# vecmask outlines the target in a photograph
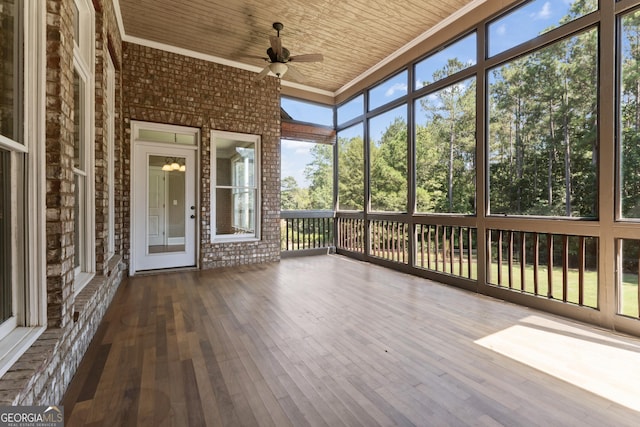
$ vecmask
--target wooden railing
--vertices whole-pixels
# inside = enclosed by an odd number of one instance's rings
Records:
[[[333,211],[281,211],[281,251],[297,251],[311,249],[317,249],[333,247],[334,243],[334,215]]]
[[[488,230],[488,263],[487,282],[493,285],[588,307],[598,308],[598,288],[597,267],[598,239],[594,237],[576,236],[505,230]]]
[[[477,278],[476,244],[476,229],[468,227],[421,224],[416,224],[416,256],[415,267],[435,271],[472,279]]]
[[[338,217],[337,220],[337,248],[353,252],[361,253],[365,253],[365,233],[364,220],[360,218]]]
[[[370,223],[370,255],[376,257],[396,262],[404,263],[408,263],[409,239],[410,234],[409,229],[409,225],[403,222],[386,220],[372,220]]]

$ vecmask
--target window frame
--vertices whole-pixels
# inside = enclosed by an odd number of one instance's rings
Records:
[[[261,228],[262,224],[261,205],[261,139],[260,135],[222,131],[212,130],[210,151],[211,155],[211,203],[210,208],[211,228],[211,234],[210,239],[211,243],[242,242],[261,241]],[[247,186],[242,188],[252,188],[255,194],[254,207],[254,233],[227,234],[217,234],[217,219],[216,210],[218,205],[218,201],[216,195],[218,188],[236,188],[232,185],[217,186],[217,142],[222,139],[243,142],[253,143],[255,147],[254,164],[254,182],[252,187]]]
[[[107,53],[106,64],[106,74],[107,82],[105,98],[107,115],[105,121],[107,144],[107,174],[108,196],[107,228],[108,232],[107,243],[107,260],[111,258],[115,253],[115,104],[116,100],[115,95],[115,67],[111,55]]]
[[[82,127],[80,131],[81,144],[83,149],[80,155],[80,165],[73,168],[74,177],[82,184],[79,195],[80,200],[74,202],[77,206],[78,211],[82,212],[80,221],[76,220],[80,234],[77,240],[79,246],[74,249],[80,253],[79,265],[75,267],[73,292],[75,296],[88,284],[95,274],[95,195],[94,168],[95,148],[92,137],[95,127],[95,115],[94,111],[95,99],[95,10],[91,1],[87,0],[73,0],[78,11],[77,20],[79,40],[74,39],[73,67],[84,84],[80,100],[81,104],[80,111],[82,118]]]
[[[21,136],[22,141],[18,142],[4,136],[0,137],[0,148],[9,152],[11,166],[9,173],[11,193],[10,197],[11,223],[10,247],[14,249],[10,255],[13,268],[11,273],[13,308],[14,314],[10,321],[0,324],[0,377],[4,374],[46,329],[47,321],[46,238],[46,167],[45,145],[39,142],[45,140],[46,104],[46,5],[38,0],[23,0],[19,15],[22,24],[19,28],[23,49],[21,56],[22,67],[20,74],[21,98],[13,107],[19,109]]]

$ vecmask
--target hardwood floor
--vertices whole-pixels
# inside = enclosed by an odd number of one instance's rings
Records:
[[[64,398],[66,426],[129,425],[154,426],[253,426],[338,426],[413,425],[556,426],[638,426],[640,419],[640,340],[607,332],[521,307],[338,256],[284,259],[281,263],[206,271],[179,272],[130,278],[122,284]]]

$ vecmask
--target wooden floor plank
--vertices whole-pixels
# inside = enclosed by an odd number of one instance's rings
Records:
[[[640,404],[634,408],[632,399],[616,400],[610,389],[638,392],[639,373],[628,371],[629,382],[605,374],[617,368],[609,360],[640,364],[640,341],[419,278],[337,256],[286,259],[278,263],[205,271],[178,272],[129,278],[123,282],[63,400],[67,425],[214,426],[353,426],[440,425],[525,426],[532,425],[637,426],[640,421]],[[582,358],[590,369],[563,376],[548,369],[550,353],[565,370],[575,369],[571,362]],[[590,351],[562,360],[563,348],[552,353],[549,345],[577,342]],[[540,340],[512,339],[517,328]]]

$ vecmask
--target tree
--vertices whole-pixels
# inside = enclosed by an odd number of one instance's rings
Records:
[[[310,204],[308,190],[299,188],[297,183],[294,177],[289,176],[282,179],[281,184],[281,210],[302,210],[309,209]]]
[[[309,189],[309,196],[311,209],[320,209],[333,210],[333,146],[325,144],[314,144],[311,150],[312,161],[306,165],[304,173],[306,179],[310,182]]]

